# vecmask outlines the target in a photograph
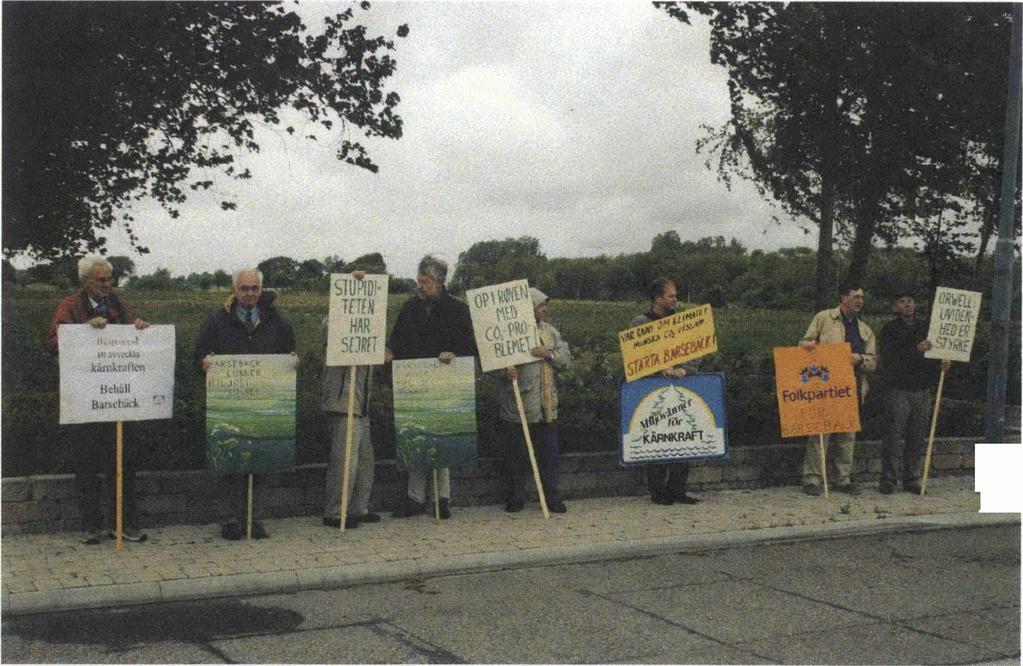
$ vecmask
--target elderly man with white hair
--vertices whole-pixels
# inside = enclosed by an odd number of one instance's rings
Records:
[[[84,531],[81,542],[90,545],[98,544],[104,536],[114,536],[110,528],[114,520],[116,490],[114,480],[116,472],[115,429],[114,423],[90,423],[65,426],[64,434],[73,451],[73,463]],[[47,346],[54,353],[58,353],[58,326],[62,324],[87,324],[96,328],[103,328],[108,324],[134,325],[139,330],[149,327],[149,323],[132,315],[129,311],[126,303],[113,293],[112,265],[101,255],[87,255],[78,261],[78,275],[83,288],[80,292],[65,297],[57,307],[48,333]],[[145,541],[146,535],[139,531],[136,522],[134,496],[134,446],[128,446],[133,437],[125,437],[124,458],[122,463],[123,481],[123,539],[136,542]],[[97,474],[102,474],[106,480],[106,531],[100,499],[102,483]]]

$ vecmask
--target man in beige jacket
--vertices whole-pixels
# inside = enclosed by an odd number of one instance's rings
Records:
[[[860,405],[866,397],[868,386],[866,374],[874,371],[877,363],[876,348],[876,339],[872,330],[858,317],[864,306],[864,293],[860,283],[845,281],[839,288],[839,304],[836,308],[822,311],[816,314],[798,346],[811,351],[817,344],[849,343],[851,347],[850,361],[856,376]],[[838,477],[835,490],[852,495],[860,494],[858,489],[851,479],[856,433],[839,433],[832,436],[835,450],[834,464]],[[820,465],[817,437],[812,437],[807,440],[802,468],[803,489],[806,494],[816,496],[821,494],[822,471]]]

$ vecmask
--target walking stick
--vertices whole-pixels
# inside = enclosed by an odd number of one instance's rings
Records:
[[[944,380],[946,371],[944,366],[941,371],[936,397],[935,405],[933,413],[923,471],[920,495],[925,495],[931,460],[937,421],[939,412]]]
[[[512,380],[512,384],[529,457],[538,494],[539,502],[545,519],[549,519],[549,513],[544,492],[541,481],[527,422],[523,403],[517,381],[517,378]]]
[[[343,532],[346,527],[347,514],[349,498],[349,482],[351,451],[353,442],[354,408],[354,401],[356,389],[356,366],[351,365],[349,376],[349,393],[347,413],[346,441],[343,465],[340,514],[339,529]]]
[[[119,419],[116,423],[116,469],[115,476],[116,480],[115,501],[115,548],[119,551],[123,549],[123,424]]]

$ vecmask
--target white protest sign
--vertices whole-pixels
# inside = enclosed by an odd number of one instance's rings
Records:
[[[484,372],[514,365],[529,363],[541,360],[531,355],[531,350],[540,344],[528,282],[524,279],[466,291],[466,297],[470,310],[481,366]]]
[[[388,288],[388,275],[365,275],[362,280],[357,280],[350,274],[333,273],[330,277],[330,285],[326,366],[378,365],[384,363]]]
[[[934,299],[927,338],[932,344],[932,348],[924,354],[926,358],[948,359],[959,362],[969,361],[980,311],[982,293],[943,287],[938,287]]]
[[[166,419],[172,417],[175,356],[175,329],[173,325],[155,325],[139,331],[132,325],[109,325],[101,329],[83,324],[58,326],[58,337],[60,380],[60,424]]]

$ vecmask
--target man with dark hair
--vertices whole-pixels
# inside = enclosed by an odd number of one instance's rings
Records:
[[[891,494],[900,483],[906,492],[919,494],[921,490],[919,479],[927,425],[931,407],[931,388],[939,367],[947,370],[951,362],[947,359],[940,361],[925,358],[923,354],[933,346],[927,338],[928,322],[915,317],[915,302],[912,294],[907,288],[895,290],[893,297],[893,310],[896,316],[882,328],[879,338],[879,360],[883,385],[886,389],[884,401],[887,429],[883,438],[882,457],[882,472],[878,490],[883,494]]]
[[[97,475],[103,473],[106,483],[107,525],[113,524],[114,518],[116,489],[114,481],[116,470],[115,428],[113,423],[88,423],[64,426],[63,433],[74,449],[73,457],[76,482],[84,531],[80,541],[84,544],[97,545],[104,536],[104,519],[101,504],[101,481]],[[110,324],[130,324],[141,330],[148,327],[149,323],[132,315],[125,304],[113,291],[112,265],[101,255],[87,255],[78,262],[78,274],[83,288],[81,292],[66,297],[58,305],[48,333],[47,346],[54,353],[58,353],[58,327],[62,324],[85,324],[101,329]],[[122,538],[127,541],[140,542],[146,540],[146,535],[137,529],[135,513],[135,452],[134,437],[124,437],[122,469],[123,487],[123,523]],[[105,535],[113,537],[112,530]]]
[[[858,282],[846,281],[839,286],[839,305],[835,308],[816,313],[798,346],[810,351],[818,344],[829,344],[848,342],[851,348],[850,364],[854,367],[860,404],[865,398],[868,388],[866,374],[874,371],[877,362],[875,337],[871,329],[858,317],[865,302],[863,288]],[[852,495],[859,495],[858,487],[851,481],[856,433],[837,433],[832,436],[835,444],[835,468],[839,478],[834,490]],[[827,471],[820,468],[817,437],[810,437],[806,444],[802,469],[803,491],[809,495],[820,496],[822,475]],[[830,436],[825,435],[825,443]]]
[[[202,322],[195,347],[195,358],[205,376],[209,368],[209,357],[215,354],[293,354],[296,348],[293,327],[278,311],[274,304],[276,293],[262,290],[263,275],[259,270],[242,269],[233,276],[232,295],[224,306],[208,313]],[[226,475],[223,481],[220,512],[229,515],[221,527],[222,538],[239,541],[245,535],[241,526],[245,523],[246,489],[243,475]],[[261,539],[269,536],[261,522],[254,520],[252,524],[252,538]]]
[[[689,470],[689,462],[675,462],[646,465],[647,480],[652,502],[662,505],[681,504],[696,504],[700,500],[687,494],[687,485]],[[648,292],[652,306],[649,311],[634,318],[630,324],[631,328],[675,314],[675,306],[677,302],[677,287],[672,281],[664,277],[660,277],[651,282]],[[685,376],[687,371],[695,371],[698,367],[698,361],[691,361],[669,369],[662,370],[661,375],[668,379],[679,379]]]
[[[448,267],[446,262],[430,255],[425,255],[418,266],[416,296],[403,303],[392,330],[387,355],[396,360],[423,358],[436,358],[442,363],[448,364],[457,356],[478,356],[468,305],[446,292],[445,283]],[[409,470],[407,494],[392,513],[394,517],[408,517],[425,511],[427,470]],[[438,472],[439,515],[443,519],[450,518],[450,476],[448,468],[440,468]]]

